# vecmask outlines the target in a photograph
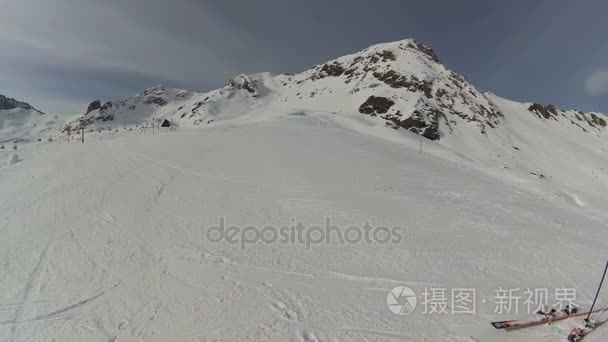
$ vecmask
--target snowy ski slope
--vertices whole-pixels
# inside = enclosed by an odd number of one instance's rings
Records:
[[[91,136],[86,143],[63,143],[35,145],[20,151],[21,162],[0,171],[0,206],[2,234],[0,256],[3,271],[0,280],[0,336],[9,341],[241,341],[246,340],[309,341],[561,341],[573,321],[511,333],[496,332],[487,322],[515,317],[495,314],[492,299],[497,288],[575,287],[584,306],[592,296],[607,245],[604,212],[555,199],[552,190],[535,189],[479,168],[432,142],[419,154],[417,138],[405,136],[399,142],[356,132],[332,120],[332,115],[310,113],[263,123],[228,124],[197,130],[164,131],[156,135],[123,134]],[[317,245],[308,250],[303,245],[279,244],[234,245],[207,241],[205,231],[222,217],[234,225],[288,225],[292,216],[308,225],[323,224],[327,215],[339,226],[371,224],[404,227],[400,244]],[[389,289],[405,284],[421,295],[425,288],[476,288],[478,304],[476,315],[423,314],[421,306],[409,316],[395,316],[385,305]],[[600,341],[608,335],[599,333],[593,341]]]
[[[575,289],[582,309],[589,307],[607,251],[608,147],[603,115],[510,101],[489,93],[482,93],[462,77],[444,67],[432,50],[414,41],[406,40],[371,47],[295,75],[239,75],[220,89],[207,93],[156,87],[124,100],[107,102],[101,108],[65,121],[72,129],[85,128],[85,143],[65,141],[64,124],[22,121],[0,132],[0,141],[35,141],[0,151],[0,341],[468,341],[564,341],[574,320],[514,332],[496,331],[488,322],[527,317],[521,297],[517,312],[497,313],[497,289],[548,289]],[[300,221],[307,227],[324,226],[327,218],[343,233],[351,226],[399,227],[399,238],[389,243],[319,243],[307,246],[294,240],[243,244],[209,239],[211,228],[223,219],[227,226],[279,227]],[[425,313],[424,291],[431,289],[469,289],[476,290],[476,312],[454,315],[452,303],[446,303],[447,313]],[[417,294],[418,306],[407,316],[393,314],[386,299],[397,286],[408,286]],[[151,130],[152,120],[169,120],[173,127]],[[608,330],[599,329],[588,341],[605,341]],[[599,305],[608,304],[608,294],[601,295]],[[368,102],[372,95],[391,101]]]

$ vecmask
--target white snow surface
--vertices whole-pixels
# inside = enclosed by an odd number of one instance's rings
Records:
[[[482,167],[434,143],[426,143],[419,154],[418,139],[407,134],[386,139],[348,129],[331,115],[306,112],[296,116],[286,115],[270,122],[227,124],[193,130],[162,131],[155,135],[91,133],[85,143],[38,144],[20,151],[24,161],[0,171],[2,236],[0,243],[0,336],[9,341],[235,341],[252,340],[287,341],[562,341],[573,321],[508,333],[494,330],[488,322],[522,315],[495,315],[492,300],[498,288],[577,288],[580,302],[588,307],[606,251],[606,213],[594,199],[602,193],[584,190],[570,191],[569,185],[533,178],[523,181],[526,172]],[[204,232],[222,216],[233,225],[289,225],[293,216],[307,225],[323,224],[326,216],[341,227],[364,224],[398,226],[405,228],[400,244],[317,245],[308,250],[303,246],[277,243],[246,246],[209,242]],[[423,314],[420,307],[409,316],[396,316],[385,305],[389,289],[405,284],[421,295],[425,288],[476,288],[478,304],[476,315]],[[586,206],[578,206],[562,199],[566,196],[585,198]],[[608,336],[599,332],[593,342]]]
[[[6,166],[11,166],[15,164],[19,161],[19,158],[17,154],[11,154],[6,163],[8,165]]]
[[[336,60],[343,66],[364,62],[388,49],[396,55],[396,61],[378,61],[373,65],[433,80],[433,93],[445,87],[456,111],[438,124],[442,139],[433,142],[408,131],[386,127],[386,118],[358,113],[359,106],[371,95],[390,97],[395,103],[392,114],[446,107],[440,98],[383,85],[363,74],[347,83],[345,75],[319,78],[324,66],[296,75],[240,75],[223,88],[206,94],[157,87],[70,121],[87,127],[85,142],[61,140],[19,148],[20,162],[0,171],[0,341],[542,341],[563,341],[574,320],[514,332],[496,331],[488,322],[527,317],[520,302],[520,313],[497,314],[494,299],[497,289],[576,288],[578,304],[587,309],[597,286],[607,251],[608,147],[605,128],[592,121],[591,113],[564,111],[545,119],[527,110],[529,106],[478,91],[465,80],[448,88],[452,73],[423,52],[408,47],[410,40],[373,47]],[[351,225],[402,226],[402,239],[399,243],[342,245],[338,243],[315,245],[309,250],[300,244],[264,243],[245,246],[207,240],[206,231],[224,217],[227,225],[284,226],[294,218],[306,226],[324,225],[326,216],[343,231]],[[423,314],[424,289],[475,288],[477,303],[475,314]],[[401,284],[412,288],[418,295],[418,308],[406,317],[393,314],[387,307],[388,291]],[[151,131],[151,118],[173,121],[174,128]],[[604,328],[587,340],[604,341],[608,335]],[[7,160],[14,151],[0,150],[0,160]],[[608,294],[601,294],[599,306],[608,305]]]
[[[0,110],[0,143],[28,143],[36,141],[39,139],[46,139],[56,133],[60,120],[40,112],[35,109],[17,108],[7,110]]]

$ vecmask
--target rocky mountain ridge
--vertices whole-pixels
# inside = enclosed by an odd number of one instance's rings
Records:
[[[8,110],[15,109],[19,108],[29,110],[34,110],[39,111],[29,104],[25,102],[18,101],[13,98],[8,97],[4,95],[0,94],[0,110]]]
[[[299,74],[285,74],[274,76],[267,73],[248,75],[240,75],[228,81],[223,88],[204,93],[156,86],[124,100],[106,102],[94,101],[84,113],[69,124],[76,127],[111,127],[115,125],[142,124],[154,118],[161,120],[168,120],[178,126],[195,127],[248,114],[257,108],[263,107],[280,111],[314,110],[339,113],[354,113],[375,118],[393,129],[409,131],[435,141],[453,133],[461,126],[474,127],[477,132],[483,135],[500,125],[506,115],[492,99],[492,94],[481,92],[462,76],[446,68],[432,48],[411,39],[375,45],[354,54],[341,57],[316,66]],[[542,120],[567,121],[584,131],[595,130],[605,130],[606,122],[602,114],[560,110],[550,105],[528,104],[528,112]]]

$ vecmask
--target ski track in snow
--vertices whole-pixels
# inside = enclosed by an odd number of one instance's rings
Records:
[[[0,174],[0,186],[7,191],[0,199],[2,232],[8,237],[0,242],[3,274],[0,278],[0,340],[17,341],[202,341],[285,340],[304,341],[552,341],[563,337],[570,324],[566,322],[543,328],[505,334],[490,327],[489,320],[513,317],[495,316],[492,305],[479,305],[477,315],[433,317],[416,312],[408,316],[394,316],[385,305],[389,289],[404,284],[421,293],[425,287],[476,287],[480,298],[490,298],[497,287],[576,286],[584,301],[588,300],[598,262],[606,249],[604,224],[584,209],[541,200],[537,193],[459,164],[338,129],[302,127],[292,122],[273,125],[130,137],[126,136],[83,144],[51,144],[22,151],[23,161]],[[293,216],[310,225],[323,223],[326,215],[343,228],[352,224],[399,225],[405,228],[401,245],[353,245],[315,246],[308,252],[301,246],[256,244],[241,250],[239,246],[205,241],[203,229],[217,223],[222,215],[232,224],[283,225]]]
[[[36,282],[39,281],[40,273],[43,271],[45,259],[49,246],[47,245],[41,253],[37,263],[34,268],[30,273],[27,281],[24,288],[22,296],[23,304],[16,309],[13,322],[17,322],[22,316],[24,308],[27,305],[33,289],[36,285]],[[15,340],[16,325],[11,326],[9,340],[11,342]]]

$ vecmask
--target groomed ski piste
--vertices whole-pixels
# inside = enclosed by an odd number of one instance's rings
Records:
[[[245,110],[248,105],[214,108],[213,123],[150,130],[151,118],[160,113],[136,108],[137,120],[125,121],[130,112],[116,112],[110,129],[86,129],[84,143],[67,141],[58,129],[50,143],[47,139],[0,150],[0,341],[303,341],[566,341],[569,331],[583,319],[575,318],[514,331],[496,330],[489,322],[537,317],[526,314],[524,289],[547,289],[552,299],[555,289],[576,289],[576,302],[584,310],[590,307],[607,252],[608,146],[605,130],[569,124],[575,112],[564,112],[559,119],[544,120],[517,103],[486,93],[480,101],[492,101],[504,115],[499,126],[481,134],[475,123],[458,122],[451,134],[444,126],[441,139],[433,142],[406,130],[387,127],[381,119],[337,106],[360,105],[369,94],[353,100],[333,88],[335,108],[323,111],[305,103],[289,104],[280,96]],[[301,221],[305,227],[325,226],[327,216],[341,232],[351,226],[400,227],[399,239],[386,243],[314,243],[309,246],[291,241],[236,243],[215,240],[207,233],[223,219],[226,226],[288,226]],[[392,289],[408,286],[418,297],[412,313],[397,315],[388,304]],[[475,289],[476,304],[473,313],[453,313],[452,290]],[[497,290],[519,290],[519,308],[497,313]],[[439,309],[444,302],[447,313],[425,313],[425,290],[446,289],[446,300],[435,299]],[[608,328],[602,326],[584,341],[606,341]],[[608,304],[605,290],[598,299],[597,308]]]
[[[473,163],[448,160],[433,152],[449,153],[438,144],[426,143],[419,154],[419,140],[406,134],[400,142],[362,134],[343,127],[326,116],[312,114],[255,124],[229,124],[197,130],[162,131],[157,135],[115,134],[90,134],[84,144],[60,142],[27,146],[18,151],[21,161],[0,171],[2,244],[0,251],[3,272],[0,281],[0,336],[9,341],[241,341],[245,340],[356,341],[562,341],[575,322],[569,321],[506,333],[490,327],[490,320],[524,318],[523,314],[496,315],[492,299],[499,288],[576,288],[582,306],[591,299],[606,248],[605,218],[600,210],[577,207],[537,191],[476,169]],[[341,228],[370,221],[372,225],[404,226],[403,241],[396,245],[317,245],[308,250],[303,245],[277,244],[236,245],[207,242],[204,229],[218,223],[220,215],[233,225],[289,224],[292,216],[308,225],[323,224],[327,215]],[[388,291],[399,285],[409,286],[420,295],[426,288],[476,288],[478,309],[473,315],[423,314],[420,307],[406,317],[393,314],[385,305]],[[588,341],[603,341],[608,332],[599,330]]]

